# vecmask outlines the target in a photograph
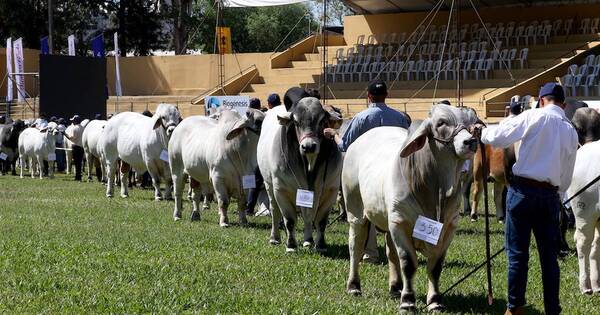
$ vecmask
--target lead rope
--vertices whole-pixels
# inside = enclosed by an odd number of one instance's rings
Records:
[[[482,170],[484,175],[483,181],[484,203],[485,227],[485,236],[486,258],[487,291],[488,295],[488,305],[492,306],[493,302],[493,290],[492,286],[491,263],[490,236],[489,219],[489,215],[487,175],[488,172],[486,162],[486,152],[484,143],[481,140],[481,133],[477,131],[476,136],[481,151],[482,161]]]

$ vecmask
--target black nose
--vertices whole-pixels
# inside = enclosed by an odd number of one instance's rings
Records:
[[[464,145],[471,146],[475,146],[477,143],[477,139],[475,138],[471,138],[469,139],[464,141]]]
[[[301,146],[304,152],[309,153],[314,153],[316,150],[316,144],[314,143],[310,143],[308,144],[302,144]]]

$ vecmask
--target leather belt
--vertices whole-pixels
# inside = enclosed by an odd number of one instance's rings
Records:
[[[522,184],[536,188],[540,188],[545,189],[557,191],[558,187],[551,184],[547,182],[543,182],[524,177],[513,175],[512,180],[515,183]]]

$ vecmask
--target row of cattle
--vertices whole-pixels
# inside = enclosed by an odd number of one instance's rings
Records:
[[[467,130],[479,120],[473,110],[439,104],[432,107],[429,117],[423,121],[414,121],[408,130],[394,127],[379,127],[368,131],[352,144],[343,158],[334,141],[323,137],[323,129],[328,127],[339,128],[342,120],[338,111],[321,103],[302,89],[292,88],[286,94],[283,104],[264,113],[250,109],[244,117],[233,111],[223,111],[216,117],[190,117],[182,120],[176,106],[161,104],[152,118],[129,112],[116,115],[108,121],[91,121],[84,130],[83,141],[90,171],[94,162],[100,162],[108,178],[106,195],[112,198],[114,178],[118,168],[121,181],[121,197],[128,197],[128,173],[132,169],[139,173],[146,171],[151,175],[157,200],[174,196],[175,202],[173,217],[178,221],[182,216],[182,198],[184,185],[187,180],[192,191],[192,219],[199,219],[201,196],[214,195],[218,205],[220,226],[228,226],[227,210],[231,198],[237,198],[240,223],[246,224],[244,203],[247,178],[251,179],[257,166],[264,177],[265,187],[271,202],[272,224],[270,244],[281,243],[279,224],[282,217],[287,234],[286,252],[297,251],[295,227],[300,213],[304,221],[303,246],[326,251],[325,232],[329,215],[341,186],[348,216],[349,228],[350,270],[347,285],[348,292],[355,295],[362,292],[358,270],[370,224],[385,233],[389,260],[389,294],[400,296],[402,309],[414,309],[416,300],[412,281],[417,267],[417,250],[426,256],[429,282],[428,305],[431,310],[442,309],[439,281],[445,256],[458,224],[460,199],[464,184],[462,173],[465,161],[472,160],[477,150],[477,139]],[[19,137],[19,152],[30,140],[37,160],[44,160],[44,143],[52,147],[56,127],[50,123],[44,131],[30,128]],[[413,238],[414,227],[422,215],[443,224],[434,242]],[[162,195],[160,185],[162,181],[167,185]],[[316,243],[312,236],[316,227]]]

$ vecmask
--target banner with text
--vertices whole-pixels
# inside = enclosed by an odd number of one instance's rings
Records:
[[[13,83],[12,79],[10,75],[13,71],[13,66],[12,55],[13,57],[12,48],[12,40],[13,39],[9,38],[6,41],[6,63],[7,73],[9,76],[7,82],[7,90],[6,101],[10,103],[13,99]]]
[[[205,108],[207,115],[211,115],[217,113],[221,110],[225,109],[229,109],[236,110],[241,115],[245,115],[248,107],[249,107],[249,96],[207,96],[205,99]]]
[[[13,42],[14,60],[14,65],[15,67],[14,72],[19,74],[14,76],[17,85],[17,89],[18,101],[21,102],[25,101],[26,96],[25,85],[25,78],[23,74],[25,72],[24,65],[24,61],[23,48],[22,37]]]
[[[116,31],[114,34],[114,42],[115,70],[115,92],[116,96],[122,96],[121,80],[120,75],[120,68],[119,61],[120,53],[118,45],[118,34]]]
[[[68,38],[68,55],[70,56],[74,56],[76,55],[75,50],[75,36],[73,35],[69,35]]]

